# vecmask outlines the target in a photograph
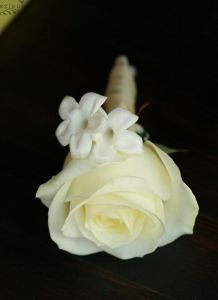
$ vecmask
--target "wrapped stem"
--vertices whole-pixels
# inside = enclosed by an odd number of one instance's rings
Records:
[[[116,58],[114,65],[111,70],[108,81],[105,94],[108,97],[105,106],[106,111],[109,112],[115,108],[120,107],[129,111],[135,114],[135,108],[136,96],[137,92],[135,80],[135,69],[129,63],[127,57],[123,56],[120,56]]]

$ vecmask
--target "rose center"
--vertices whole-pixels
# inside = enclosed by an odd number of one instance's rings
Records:
[[[93,219],[95,219],[96,224],[102,227],[107,228],[107,229],[116,227],[120,225],[121,223],[121,221],[117,219],[113,218],[111,218],[103,216],[97,216]]]

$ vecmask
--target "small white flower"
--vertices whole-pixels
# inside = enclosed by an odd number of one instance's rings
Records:
[[[117,151],[129,154],[137,154],[143,152],[143,143],[141,137],[132,131],[128,130],[127,129],[137,122],[138,118],[135,114],[133,114],[126,110],[121,108],[116,108],[108,114],[107,126],[102,130],[101,134],[96,134],[94,138],[96,143],[93,149],[91,156],[93,160],[100,162],[111,161]]]
[[[64,121],[60,123],[56,131],[56,136],[58,140],[62,146],[66,146],[70,143],[70,151],[73,157],[80,158],[84,158],[88,156],[91,150],[92,145],[93,135],[96,132],[100,132],[102,127],[106,121],[107,115],[101,107],[105,101],[107,97],[94,93],[90,92],[82,96],[78,104],[75,99],[67,95],[62,101],[59,108],[59,114]]]

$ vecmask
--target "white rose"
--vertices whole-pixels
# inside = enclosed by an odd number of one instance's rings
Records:
[[[192,192],[182,180],[179,169],[170,157],[150,142],[146,142],[144,146],[144,153],[126,156],[122,161],[112,162],[100,165],[88,160],[71,160],[59,174],[53,177],[46,183],[40,186],[36,196],[40,198],[45,205],[49,207],[49,216],[48,223],[51,237],[60,248],[73,254],[84,255],[104,251],[123,259],[128,259],[134,257],[140,257],[152,252],[158,247],[168,244],[183,234],[191,234],[198,211],[198,205]]]

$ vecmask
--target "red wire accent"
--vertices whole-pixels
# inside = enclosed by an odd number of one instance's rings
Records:
[[[149,106],[151,102],[147,101],[145,101],[140,107],[138,111],[137,115],[139,115]]]

